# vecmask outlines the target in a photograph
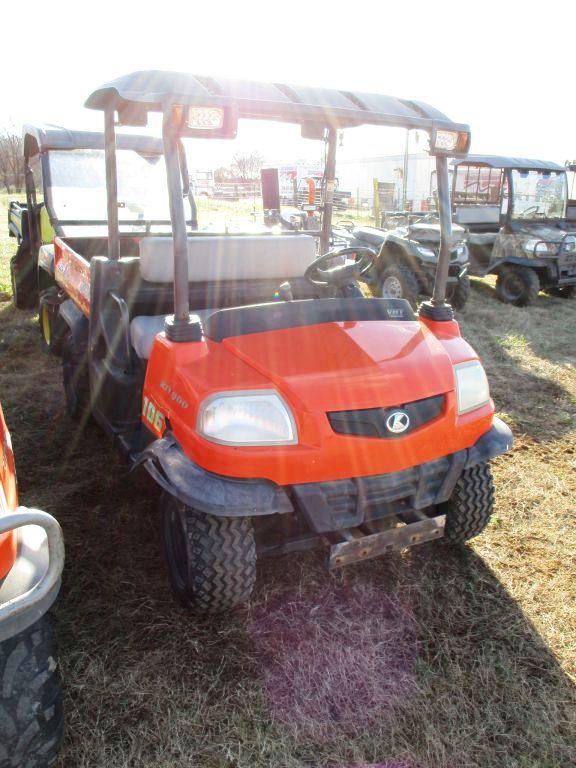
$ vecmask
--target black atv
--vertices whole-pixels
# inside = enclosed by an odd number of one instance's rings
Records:
[[[346,239],[350,246],[366,246],[374,249],[379,254],[370,281],[376,294],[385,298],[405,298],[416,308],[419,295],[431,297],[440,244],[440,227],[435,216],[428,214],[399,214],[393,220],[387,219],[391,228],[347,225],[344,232],[339,231],[341,238]],[[468,249],[463,240],[466,230],[454,224],[452,232],[451,257],[446,296],[455,310],[462,310],[470,294],[470,283],[468,275]]]

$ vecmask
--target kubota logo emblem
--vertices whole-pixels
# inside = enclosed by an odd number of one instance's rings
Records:
[[[389,431],[393,433],[398,434],[406,431],[410,424],[410,419],[407,413],[400,411],[395,411],[388,416],[386,420],[386,426]]]

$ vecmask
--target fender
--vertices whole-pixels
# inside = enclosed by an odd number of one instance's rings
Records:
[[[0,642],[12,637],[35,623],[53,604],[60,590],[61,578],[65,558],[63,535],[59,525],[55,518],[40,510],[18,507],[14,510],[0,516],[0,533],[19,529],[17,555],[15,562],[5,578],[0,580]]]
[[[267,480],[260,479],[248,480],[221,477],[202,469],[186,456],[182,448],[171,433],[167,431],[163,437],[152,442],[137,458],[132,468],[143,465],[155,482],[181,502],[202,512],[219,517],[248,517],[290,513],[295,510],[284,489]]]
[[[510,255],[495,260],[490,266],[490,270],[492,273],[495,269],[503,264],[513,264],[519,266],[523,266],[531,268],[550,268],[555,263],[555,259],[542,259],[530,257],[521,257]]]
[[[71,299],[67,299],[60,304],[59,311],[59,317],[61,317],[70,330],[72,334],[75,343],[86,342],[88,338],[89,326],[88,320]]]
[[[513,443],[513,436],[510,427],[498,417],[494,416],[491,428],[478,439],[476,443],[469,448],[465,467],[467,468],[490,460],[509,451],[512,447]]]
[[[402,258],[410,267],[416,271],[421,268],[421,262],[427,262],[428,260],[420,254],[416,243],[410,240],[392,234],[387,236],[382,244],[378,259],[380,271],[387,266],[389,262],[395,258]],[[430,262],[434,265],[437,263],[437,259]]]

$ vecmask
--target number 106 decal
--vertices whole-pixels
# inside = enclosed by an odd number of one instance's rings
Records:
[[[143,421],[157,434],[161,437],[165,429],[165,418],[162,413],[146,395],[143,398],[142,417]]]

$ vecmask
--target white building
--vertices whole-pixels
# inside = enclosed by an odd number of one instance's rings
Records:
[[[393,193],[395,209],[403,208],[403,196],[404,184],[406,189],[406,200],[416,210],[421,209],[422,201],[427,201],[431,197],[434,184],[433,172],[435,167],[434,159],[426,153],[410,153],[406,159],[404,154],[370,157],[357,160],[345,160],[338,162],[337,169],[339,188],[350,192],[353,199],[360,202],[367,201],[369,205],[373,205],[374,180],[394,185]],[[404,173],[405,163],[407,168],[406,181],[404,181]]]

